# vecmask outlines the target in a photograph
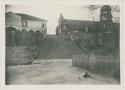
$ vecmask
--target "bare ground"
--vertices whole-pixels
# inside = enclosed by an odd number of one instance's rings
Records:
[[[87,70],[85,70],[82,68],[80,68],[72,66],[72,60],[70,59],[53,59],[51,60],[36,60],[30,65],[23,65],[11,66],[7,66],[7,73],[6,84],[14,84],[19,85],[24,84],[22,85],[29,84],[37,84],[35,85],[42,84],[82,84],[99,85],[119,84],[119,82],[117,80],[110,78],[105,77],[91,72],[88,72],[94,77],[95,77],[94,79],[92,78],[83,79],[82,76],[82,74]]]

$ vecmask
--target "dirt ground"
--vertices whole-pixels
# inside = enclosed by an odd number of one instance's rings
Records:
[[[36,60],[30,65],[23,65],[11,66],[7,66],[6,80],[6,84],[16,85],[37,84],[35,85],[44,84],[84,84],[82,85],[87,84],[93,85],[94,84],[99,85],[108,84],[106,85],[113,84],[119,84],[119,82],[117,80],[110,78],[105,77],[94,73],[88,72],[95,78],[90,78],[84,79],[82,78],[82,74],[87,70],[85,70],[82,68],[80,68],[72,66],[72,60],[70,59],[53,59],[51,60]]]

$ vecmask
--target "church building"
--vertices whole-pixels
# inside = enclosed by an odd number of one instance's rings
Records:
[[[83,20],[79,20],[65,19],[63,16],[63,14],[60,14],[60,19],[59,17],[58,25],[56,29],[56,35],[62,36],[63,37],[71,35],[75,33],[81,33],[79,32],[90,33],[112,33],[116,31],[120,32],[119,31],[120,27],[119,23],[114,23],[112,20],[112,18],[111,7],[107,5],[105,5],[101,8],[100,13],[100,21],[95,21]]]

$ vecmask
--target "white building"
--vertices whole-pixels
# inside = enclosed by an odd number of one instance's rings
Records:
[[[6,28],[11,27],[16,28],[14,29],[21,30],[22,28],[21,21],[21,17],[15,14],[16,13],[9,12],[7,14],[6,12],[5,19]]]
[[[17,29],[18,30],[22,30],[31,31],[29,30],[35,31],[39,30],[41,32],[46,34],[47,32],[47,21],[43,19],[38,18],[30,15],[18,13],[7,12],[6,15],[6,28],[9,27],[13,27]]]

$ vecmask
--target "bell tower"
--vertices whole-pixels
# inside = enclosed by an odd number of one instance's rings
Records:
[[[60,17],[58,22],[59,24],[59,31],[61,35],[62,36],[63,36],[63,32],[64,20],[63,14],[61,12]]]
[[[105,5],[101,8],[100,15],[100,22],[101,26],[100,24],[101,29],[100,27],[100,32],[104,33],[105,32],[112,32],[112,22],[113,24],[112,19],[111,7],[107,5]]]
[[[62,25],[63,23],[64,18],[62,12],[60,15],[59,21],[59,25]]]

